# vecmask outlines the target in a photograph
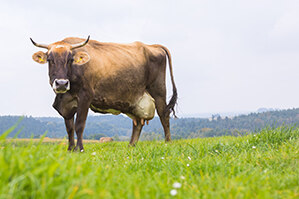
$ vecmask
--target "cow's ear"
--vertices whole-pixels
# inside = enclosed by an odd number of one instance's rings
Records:
[[[78,65],[82,65],[86,63],[90,60],[90,56],[85,52],[78,52],[74,55],[73,59],[74,59],[73,63]]]
[[[47,63],[47,57],[46,53],[45,53],[41,51],[34,53],[32,57],[34,61],[38,63],[43,64]]]

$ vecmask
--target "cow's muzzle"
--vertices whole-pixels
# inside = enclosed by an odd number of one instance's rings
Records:
[[[56,79],[53,81],[53,85],[52,87],[55,93],[64,93],[68,91],[69,89],[70,91],[70,81],[67,79]]]

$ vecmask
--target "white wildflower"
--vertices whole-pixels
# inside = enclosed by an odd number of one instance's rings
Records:
[[[191,158],[192,157],[188,156],[188,159],[191,160]]]
[[[188,167],[191,165],[187,164],[187,168]]]
[[[144,160],[143,156],[141,159],[142,160]]]
[[[170,191],[171,196],[172,195],[173,196],[177,195],[177,190],[173,189]]]
[[[81,152],[84,152],[83,148],[82,150],[81,148]]]
[[[179,187],[180,189],[182,185],[180,184],[182,183],[176,182],[173,184],[173,188],[179,189]]]
[[[218,150],[215,150],[216,153],[218,153]]]
[[[183,176],[179,177],[183,180],[186,178]]]
[[[164,157],[161,157],[162,160],[164,160]]]
[[[257,146],[252,146],[253,149],[257,148],[255,147]]]
[[[96,155],[96,152],[94,152],[92,153],[90,154],[94,156]]]

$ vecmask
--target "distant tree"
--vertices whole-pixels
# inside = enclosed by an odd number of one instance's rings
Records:
[[[217,121],[220,121],[221,120],[221,116],[219,114],[217,117]]]

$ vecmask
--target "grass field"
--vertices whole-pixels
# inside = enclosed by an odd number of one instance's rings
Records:
[[[43,139],[35,138],[22,138],[14,139],[10,138],[6,139],[7,141],[12,142],[39,142],[41,141],[43,143],[53,142],[58,143],[63,145],[67,145],[68,144],[68,140],[66,139],[56,138],[52,138],[44,137]],[[86,139],[82,142],[87,143],[99,143],[99,140],[94,140]],[[76,138],[75,141],[76,143]]]
[[[299,198],[299,129],[286,127],[275,129],[266,129],[256,134],[243,137],[223,137],[175,141],[166,144],[160,141],[144,142],[139,142],[136,148],[129,148],[127,142],[98,143],[85,143],[85,153],[71,153],[66,151],[66,146],[63,141],[54,142],[14,141],[5,139],[7,132],[0,137],[0,198],[23,198],[115,198],[216,198]]]

